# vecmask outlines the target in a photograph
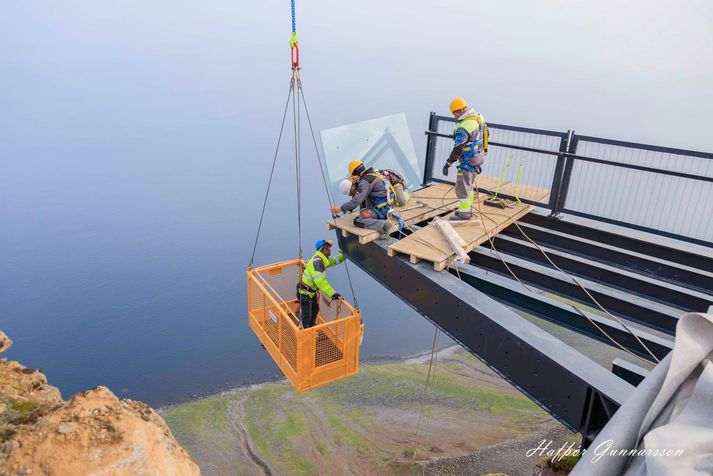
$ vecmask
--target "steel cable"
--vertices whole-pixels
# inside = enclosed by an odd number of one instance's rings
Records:
[[[249,268],[252,268],[257,245],[260,234],[267,202],[270,191],[276,165],[280,145],[287,113],[289,105],[290,99],[293,95],[294,89],[294,83],[291,81],[287,99],[284,110],[281,125],[271,169],[267,188],[263,202],[260,218],[255,240],[249,265]]]
[[[331,208],[333,208],[333,203],[329,188],[327,179],[319,152],[319,151],[307,104],[302,87],[301,80],[298,79],[297,86],[298,94],[301,96],[304,109],[314,146],[317,160],[319,166],[324,187],[330,209],[330,217],[331,215],[334,228],[338,230],[336,223],[336,218],[331,213]],[[353,285],[347,260],[344,263],[350,289],[354,303],[354,306],[358,311],[359,307]]]
[[[300,168],[300,162],[299,125],[299,96],[293,95],[293,99],[292,103],[293,107],[293,126],[294,132],[295,154],[296,189],[296,196],[298,239],[298,257],[302,259],[301,224],[301,191]],[[294,90],[294,84],[295,80],[293,76],[291,88]]]

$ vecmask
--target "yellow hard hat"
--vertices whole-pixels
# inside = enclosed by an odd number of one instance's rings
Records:
[[[452,114],[455,111],[468,107],[467,101],[463,98],[459,97],[452,100],[449,107]]]
[[[350,162],[348,166],[348,170],[350,175],[353,174],[354,170],[360,166],[363,165],[362,161],[358,160],[354,160]]]

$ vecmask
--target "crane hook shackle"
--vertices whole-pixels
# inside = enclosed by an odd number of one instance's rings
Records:
[[[291,59],[292,69],[299,69],[299,43],[296,32],[293,32],[290,41],[291,55]]]

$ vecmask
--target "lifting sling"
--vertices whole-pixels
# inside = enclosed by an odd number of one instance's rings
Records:
[[[307,264],[302,258],[301,235],[301,174],[300,119],[303,109],[308,123],[330,208],[332,204],[327,181],[302,88],[299,46],[295,24],[294,0],[292,0],[292,33],[290,41],[292,74],[279,134],[251,257],[247,270],[249,325],[267,351],[295,389],[300,392],[358,373],[359,349],[363,334],[363,326],[347,263],[344,262],[354,305],[341,298],[333,301],[319,311],[314,326],[305,329],[300,325],[300,306],[298,296],[302,287],[313,299],[320,292],[313,287],[314,279],[303,275]],[[290,102],[292,106],[294,130],[298,258],[253,268],[256,249],[261,230]]]

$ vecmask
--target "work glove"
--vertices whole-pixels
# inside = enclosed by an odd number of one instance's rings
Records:
[[[448,174],[449,168],[450,166],[447,162],[443,167],[442,172],[444,176],[447,176]]]
[[[332,301],[335,301],[340,299],[343,297],[338,293],[334,293],[332,296]]]

